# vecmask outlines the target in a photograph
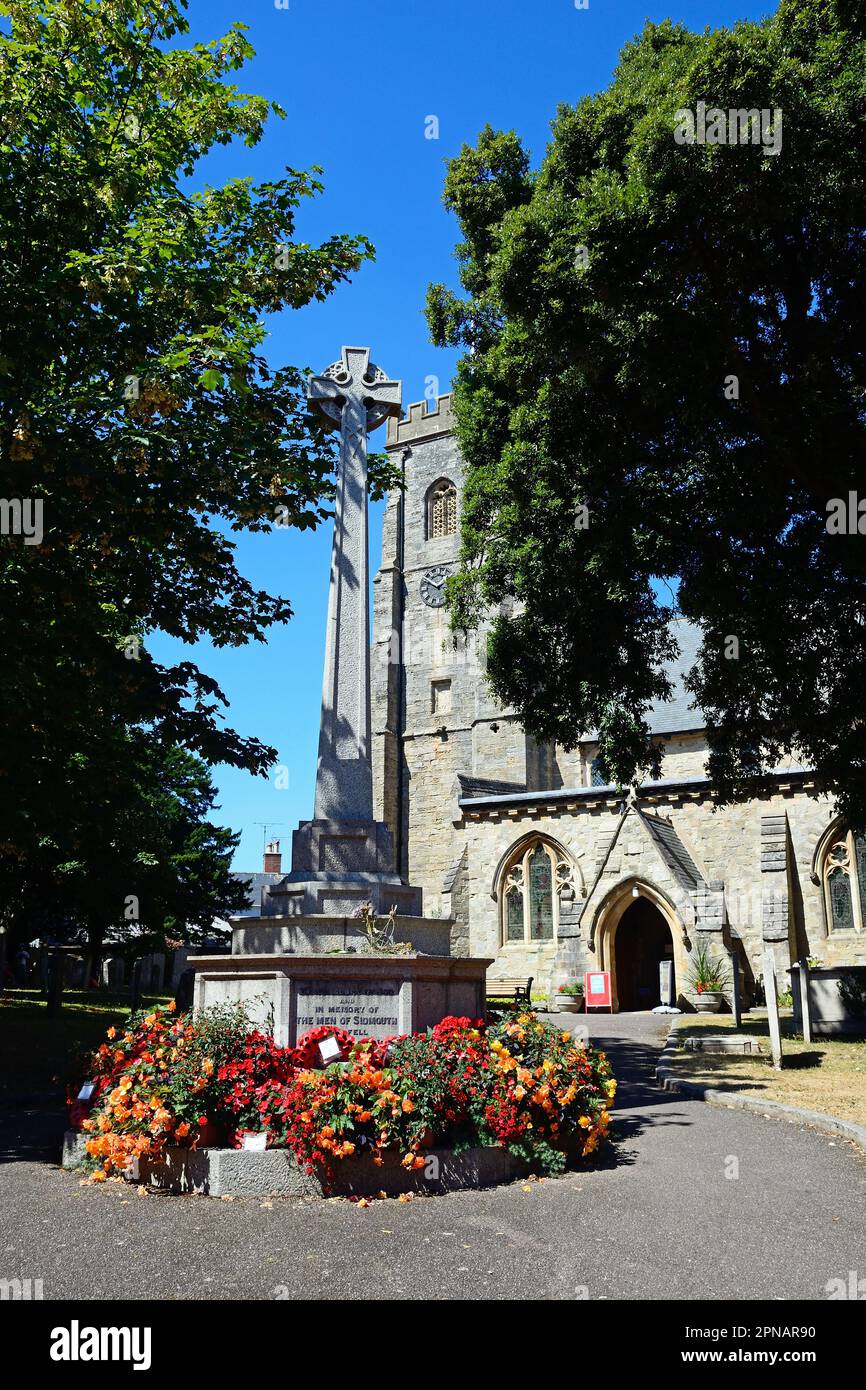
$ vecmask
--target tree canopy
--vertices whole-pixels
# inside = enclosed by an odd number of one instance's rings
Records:
[[[200,162],[216,145],[255,144],[278,106],[239,90],[231,78],[253,53],[240,24],[210,44],[182,45],[188,27],[178,0],[4,0],[0,60],[0,486],[5,508],[0,547],[0,806],[0,853],[21,876],[39,876],[62,863],[99,863],[93,789],[125,783],[134,802],[141,759],[129,756],[129,740],[138,729],[160,750],[155,765],[188,752],[208,763],[226,762],[262,773],[275,751],[225,725],[223,691],[193,659],[163,666],[148,654],[147,635],[157,629],[190,643],[206,639],[217,647],[263,640],[269,626],[291,617],[289,599],[257,590],[236,568],[233,532],[315,526],[328,511],[335,447],[307,418],[302,373],[293,366],[272,367],[263,356],[264,315],[323,299],[373,252],[365,237],[338,233],[316,246],[297,239],[295,222],[304,202],[321,191],[318,171],[293,171],[261,184],[241,177],[215,187],[195,177]],[[34,522],[26,536],[16,523],[15,506]]]
[[[707,717],[711,746],[709,769],[723,800],[753,793],[778,760],[791,756],[813,766],[844,812],[862,823],[866,810],[863,678],[866,667],[866,473],[864,459],[866,276],[866,10],[857,0],[783,0],[772,18],[698,34],[674,23],[650,24],[624,49],[610,87],[558,111],[544,161],[534,171],[517,135],[488,129],[448,167],[444,201],[459,219],[461,294],[431,285],[427,311],[434,342],[464,346],[453,400],[467,471],[460,574],[449,585],[454,624],[468,627],[492,609],[488,670],[494,688],[537,738],[569,746],[596,727],[608,775],[623,785],[659,766],[660,749],[650,735],[646,711],[670,690],[664,667],[676,648],[669,622],[678,600],[658,579],[677,579],[679,611],[701,627],[704,641],[688,684]],[[860,489],[860,526],[828,525],[835,503]],[[707,139],[687,143],[685,113],[706,118]]]

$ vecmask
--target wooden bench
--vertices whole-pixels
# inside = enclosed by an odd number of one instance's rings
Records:
[[[494,1010],[527,1008],[531,1007],[531,989],[534,977],[522,978],[507,977],[501,978],[487,979],[486,996],[488,1009],[492,1006]]]

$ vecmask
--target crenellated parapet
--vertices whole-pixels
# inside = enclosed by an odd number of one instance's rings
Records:
[[[437,397],[435,406],[430,410],[430,401],[424,400],[410,404],[407,415],[399,418],[392,416],[388,421],[387,428],[386,449],[391,450],[452,432],[455,423],[451,392]]]

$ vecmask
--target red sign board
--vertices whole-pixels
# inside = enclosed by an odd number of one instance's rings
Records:
[[[611,995],[610,972],[605,970],[586,972],[584,977],[585,991],[585,1008],[588,1012],[591,1008],[612,1008]]]

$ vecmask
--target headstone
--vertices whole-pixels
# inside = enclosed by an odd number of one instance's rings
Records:
[[[764,951],[764,987],[768,1014],[768,1018],[773,1064],[776,1069],[782,1069],[782,1052],[774,953],[771,948]]]
[[[48,957],[47,972],[47,998],[46,1013],[49,1018],[55,1018],[61,1015],[65,968],[65,959],[62,953],[57,951],[52,951]]]
[[[810,1000],[810,972],[807,959],[802,959],[799,964],[799,984],[802,1024],[803,1040],[807,1043],[812,1043],[812,1026]]]

